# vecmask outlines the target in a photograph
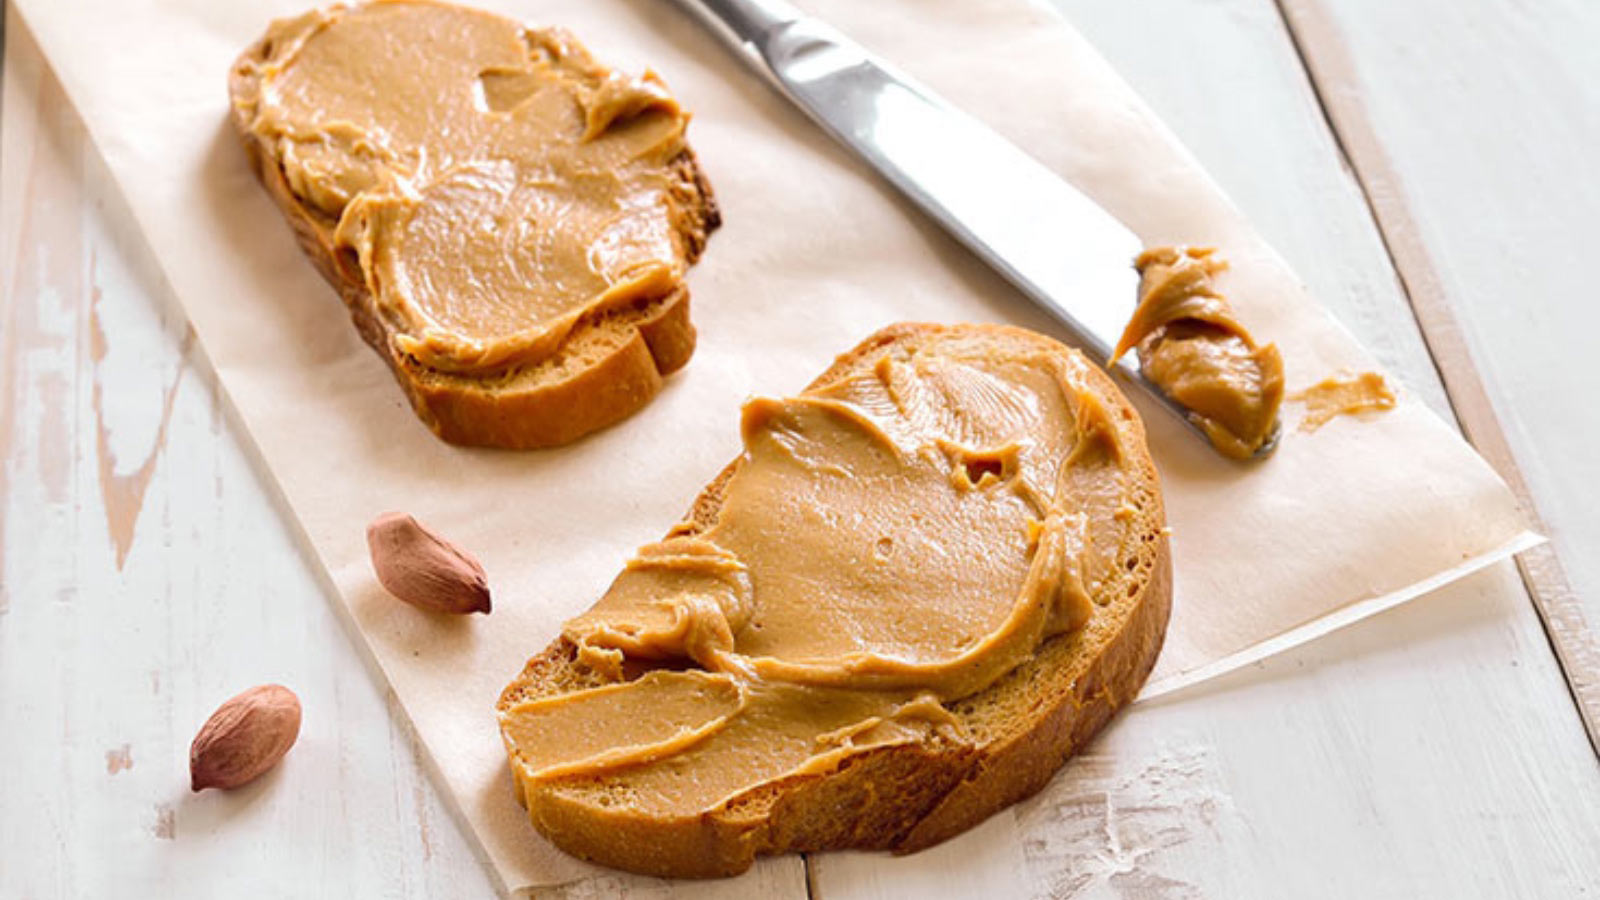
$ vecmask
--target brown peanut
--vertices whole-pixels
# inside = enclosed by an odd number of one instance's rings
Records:
[[[426,610],[456,614],[491,611],[491,599],[483,567],[467,553],[423,526],[407,513],[391,512],[379,516],[367,528],[367,539],[373,567],[380,583],[397,598]]]
[[[191,788],[197,792],[209,787],[231,789],[250,782],[275,766],[296,742],[301,722],[301,706],[295,694],[282,685],[268,684],[249,689],[222,704],[204,724],[192,743],[190,754]]]

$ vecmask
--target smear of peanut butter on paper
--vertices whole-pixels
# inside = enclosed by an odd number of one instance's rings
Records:
[[[1317,430],[1337,416],[1387,411],[1395,407],[1397,398],[1381,373],[1363,372],[1329,377],[1303,390],[1291,394],[1288,399],[1306,404],[1306,413],[1299,426],[1300,431],[1309,433]]]

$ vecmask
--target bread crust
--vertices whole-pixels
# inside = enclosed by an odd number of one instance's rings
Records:
[[[273,148],[252,131],[240,99],[257,96],[256,67],[267,58],[271,43],[265,36],[243,51],[229,71],[230,122],[242,142],[254,172],[290,225],[301,248],[344,301],[360,335],[387,364],[420,419],[444,441],[462,445],[531,450],[565,444],[624,419],[643,407],[659,393],[665,376],[687,364],[696,344],[686,287],[634,307],[587,314],[576,323],[551,357],[524,369],[486,376],[450,373],[430,368],[400,349],[394,339],[397,330],[381,315],[352,254],[339,254],[333,239],[336,222],[302,202],[291,188]],[[677,237],[686,265],[696,261],[722,218],[711,188],[694,154],[687,146],[670,164],[676,181],[670,192]]]
[[[586,796],[554,784],[535,789],[537,796],[519,796],[540,831],[567,852],[608,866],[665,877],[722,877],[745,871],[759,854],[853,848],[909,853],[931,846],[970,828],[997,811],[1040,790],[1065,761],[1136,695],[1158,656],[1170,611],[1172,573],[1157,472],[1146,448],[1142,422],[1105,373],[1089,365],[1088,379],[1119,422],[1118,436],[1142,495],[1138,546],[1132,549],[1128,600],[1095,612],[1102,617],[1117,609],[1120,619],[1046,640],[1031,659],[974,697],[978,699],[1021,699],[1024,712],[987,725],[985,739],[969,744],[946,742],[883,747],[852,756],[831,773],[793,777],[752,790],[711,811],[670,819],[643,817],[585,802]],[[1029,342],[1062,354],[1075,353],[1041,336],[1006,326],[900,324],[882,330],[836,360],[808,391],[850,375],[891,344],[919,342],[955,331]],[[505,689],[496,708],[503,711],[523,700],[606,683],[576,663],[576,646],[559,637]],[[703,490],[673,534],[696,533],[714,523],[727,485],[741,463],[735,459]],[[1083,648],[1096,626],[1104,629],[1087,658]]]

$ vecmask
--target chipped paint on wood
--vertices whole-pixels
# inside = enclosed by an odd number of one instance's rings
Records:
[[[112,775],[133,768],[134,764],[131,754],[131,749],[129,744],[124,743],[118,747],[106,751],[105,756],[107,774]]]
[[[177,826],[176,811],[170,804],[158,803],[155,808],[156,816],[155,820],[151,827],[151,832],[156,838],[164,840],[175,840],[177,835]]]
[[[412,785],[412,801],[416,816],[420,843],[424,860],[431,860],[433,855],[431,832],[423,783],[419,782]]]
[[[133,541],[138,520],[155,467],[166,441],[176,397],[185,369],[181,364],[163,394],[159,422],[153,444],[131,472],[119,468],[111,446],[111,432],[105,413],[105,378],[100,370],[108,351],[108,341],[100,310],[102,298],[99,287],[91,291],[90,326],[92,357],[96,369],[92,392],[92,407],[96,428],[96,449],[97,469],[108,530],[113,542],[117,569],[124,566]],[[192,338],[191,331],[186,333],[179,354],[180,361],[186,359]]]
[[[26,73],[33,89],[24,93],[21,84],[6,83],[5,97],[14,104],[29,100],[43,113],[37,126],[14,129],[27,143],[7,141],[2,180],[10,190],[4,197],[3,246],[14,255],[4,264],[4,354],[0,362],[0,499],[10,502],[18,488],[32,481],[44,487],[46,503],[64,502],[72,456],[66,412],[70,404],[70,380],[76,372],[71,353],[76,302],[81,293],[81,274],[77,254],[82,245],[83,192],[77,154],[60,152],[60,145],[81,147],[86,137],[59,84],[35,71]],[[8,554],[0,552],[0,616],[9,609],[15,590],[6,570]],[[5,548],[8,529],[29,518],[6,511],[0,515],[0,548]],[[19,429],[34,435],[29,446]],[[10,129],[0,129],[10,139]]]
[[[1201,743],[1162,748],[1130,773],[1118,769],[1132,761],[1097,752],[1076,757],[1044,792],[1019,806],[1018,816],[1025,854],[1042,896],[1064,897],[1108,887],[1114,894],[1156,898],[1201,897],[1201,889],[1164,864],[1166,852],[1190,844],[1201,844],[1200,852],[1225,853],[1221,837],[1237,816],[1230,798],[1221,789],[1213,750]]]
[[[493,883],[449,816],[408,739],[395,740],[382,695],[341,629],[246,450],[232,431],[204,356],[192,350],[185,326],[119,192],[9,2],[0,146],[0,567],[0,686],[0,730],[0,897],[211,896],[232,883],[266,884],[289,873],[334,896],[493,896]],[[266,680],[285,680],[319,702],[292,764],[261,790],[194,799],[188,790],[187,750],[195,729],[220,694]],[[421,806],[373,804],[368,787],[389,784]],[[115,530],[105,506],[119,496],[126,526]],[[344,776],[316,762],[348,757]]]

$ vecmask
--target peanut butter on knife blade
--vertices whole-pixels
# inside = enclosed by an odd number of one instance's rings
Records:
[[[1234,314],[1230,304],[1213,286],[1213,276],[1227,267],[1211,248],[1161,247],[1147,250],[1135,260],[1140,276],[1139,303],[1113,353],[1111,363],[1136,347],[1143,375],[1188,410],[1190,420],[1202,429],[1219,452],[1237,459],[1249,459],[1274,439],[1278,429],[1278,410],[1284,395],[1282,357],[1274,344],[1260,345]]]

